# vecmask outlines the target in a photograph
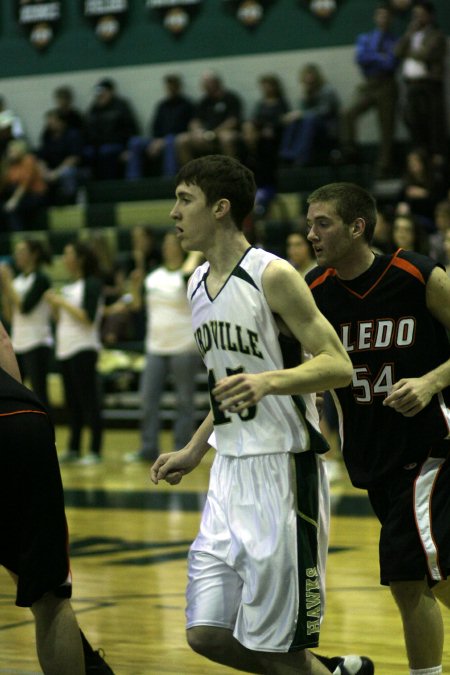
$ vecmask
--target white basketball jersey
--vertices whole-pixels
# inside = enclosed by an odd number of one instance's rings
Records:
[[[262,276],[267,266],[278,257],[261,249],[249,248],[235,268],[215,298],[209,296],[205,282],[209,272],[209,263],[205,263],[194,272],[188,286],[188,298],[191,304],[194,335],[208,372],[208,384],[211,391],[217,381],[226,376],[240,372],[256,373],[272,370],[279,370],[296,364],[287,362],[286,350],[282,346],[283,339],[262,290]],[[318,431],[318,416],[315,404],[315,395],[308,394],[301,396],[266,396],[257,404],[238,414],[221,411],[211,395],[211,404],[213,413],[216,448],[220,454],[238,456],[261,454],[300,452],[312,449],[322,453],[328,447]],[[300,351],[298,341],[292,341],[298,355],[296,363],[300,363]]]

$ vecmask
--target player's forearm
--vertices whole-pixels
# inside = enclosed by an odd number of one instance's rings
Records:
[[[450,386],[450,359],[433,370],[424,375],[423,378],[429,388],[430,392],[434,395],[444,390],[445,388]]]
[[[213,419],[212,414],[210,411],[207,416],[198,428],[187,445],[186,444],[186,449],[200,462],[204,455],[207,453],[211,446],[208,440],[213,432]]]
[[[276,371],[270,371],[264,374],[267,381],[267,394],[278,395],[291,395],[322,391],[346,386],[350,383],[352,375],[352,368],[350,360],[345,356],[328,354],[324,353],[316,356],[312,359],[294,368]]]

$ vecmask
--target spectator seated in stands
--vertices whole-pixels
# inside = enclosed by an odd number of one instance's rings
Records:
[[[0,185],[0,197],[1,201],[0,214],[0,230],[7,231],[15,231],[35,229],[37,217],[46,204],[47,192],[48,188],[39,162],[35,155],[28,151],[26,143],[23,139],[12,140],[8,145],[4,170]]]
[[[201,86],[205,94],[195,108],[194,115],[187,132],[179,134],[176,138],[176,145],[179,162],[183,165],[195,157],[213,153],[220,153],[231,156],[238,156],[238,142],[241,124],[242,104],[239,96],[225,88],[220,77],[213,72],[208,71],[201,77]]]
[[[85,162],[91,169],[93,178],[104,179],[115,179],[123,177],[125,153],[129,139],[138,133],[138,128],[135,116],[128,102],[117,95],[115,83],[110,79],[105,78],[100,80],[95,88],[95,98],[86,115],[85,128],[85,144],[83,152]]]
[[[55,108],[64,119],[68,128],[77,130],[81,133],[84,126],[84,119],[82,113],[74,107],[73,100],[73,94],[72,89],[68,86],[63,85],[55,89],[53,93],[53,97],[55,104]]]
[[[396,249],[401,248],[405,250],[412,251],[426,255],[428,255],[428,242],[426,233],[420,222],[411,214],[401,212],[402,206],[400,204],[400,212],[396,214],[393,223],[393,242]]]
[[[300,166],[306,165],[314,161],[321,151],[325,151],[328,155],[337,143],[340,107],[340,101],[336,91],[325,79],[319,67],[315,64],[306,64],[300,72],[300,83],[302,87],[302,94],[297,109],[289,112],[284,116],[283,121],[286,127],[283,133],[280,150],[280,158]]]
[[[126,173],[126,179],[138,179],[147,174],[171,176],[175,175],[178,170],[178,163],[175,148],[175,139],[176,135],[187,131],[189,123],[192,118],[194,108],[192,103],[182,92],[182,81],[180,75],[170,74],[164,77],[164,84],[166,91],[166,96],[157,104],[150,127],[150,137],[133,136],[128,143],[128,159]]]
[[[450,231],[450,199],[444,199],[436,204],[434,212],[434,223],[437,231],[429,235],[429,254],[433,259],[442,264],[449,262],[447,259],[446,244],[447,235]]]
[[[60,204],[73,203],[77,194],[78,184],[78,172],[82,157],[82,137],[80,131],[67,126],[66,120],[58,110],[52,110],[46,113],[46,123],[41,136],[40,144],[37,151],[37,155],[41,161],[45,178],[49,186],[48,202],[52,204]]]
[[[24,132],[22,123],[18,116],[14,112],[7,108],[4,100],[0,95],[0,159],[5,157],[7,147],[10,141],[16,139],[24,138]]]
[[[435,168],[427,151],[422,148],[412,150],[407,154],[405,168],[398,200],[407,203],[410,211],[420,221],[428,233],[434,231],[434,211],[436,203],[443,198],[445,192],[440,171]]]
[[[245,121],[242,126],[242,136],[244,143],[244,163],[253,170],[258,188],[256,202],[259,212],[266,211],[276,192],[276,178],[279,149],[283,127],[282,119],[289,109],[280,78],[271,74],[265,74],[258,79],[262,94],[261,98],[256,104],[251,118]]]

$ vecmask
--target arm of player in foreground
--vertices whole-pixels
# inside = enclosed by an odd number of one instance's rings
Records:
[[[414,416],[429,404],[433,396],[450,385],[450,358],[436,368],[420,377],[416,378],[403,378],[394,384],[389,395],[384,399],[383,404],[392,408],[406,417]],[[436,267],[431,274],[427,282],[426,295],[427,306],[430,312],[446,329],[450,333],[450,277],[440,268]]]
[[[211,411],[194,434],[191,440],[183,449],[170,453],[166,453],[159,456],[151,468],[150,476],[153,483],[157,485],[160,480],[164,480],[172,485],[178,484],[184,475],[191,472],[201,461],[203,457],[211,447],[208,441],[213,431],[213,420]]]

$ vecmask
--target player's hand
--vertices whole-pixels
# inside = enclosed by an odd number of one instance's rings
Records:
[[[228,376],[218,381],[212,392],[212,394],[218,403],[221,410],[230,412],[239,413],[256,404],[267,392],[267,388],[263,374],[257,374],[239,373],[239,374]]]
[[[404,378],[394,384],[389,395],[384,399],[383,404],[392,408],[406,417],[413,417],[427,406],[431,400],[433,393],[426,381],[422,378]]]
[[[156,460],[152,466],[150,472],[150,476],[153,483],[157,485],[160,480],[164,480],[171,485],[175,485],[179,483],[185,475],[194,469],[198,464],[200,460],[195,457],[191,451],[183,449],[175,452],[162,454]]]

